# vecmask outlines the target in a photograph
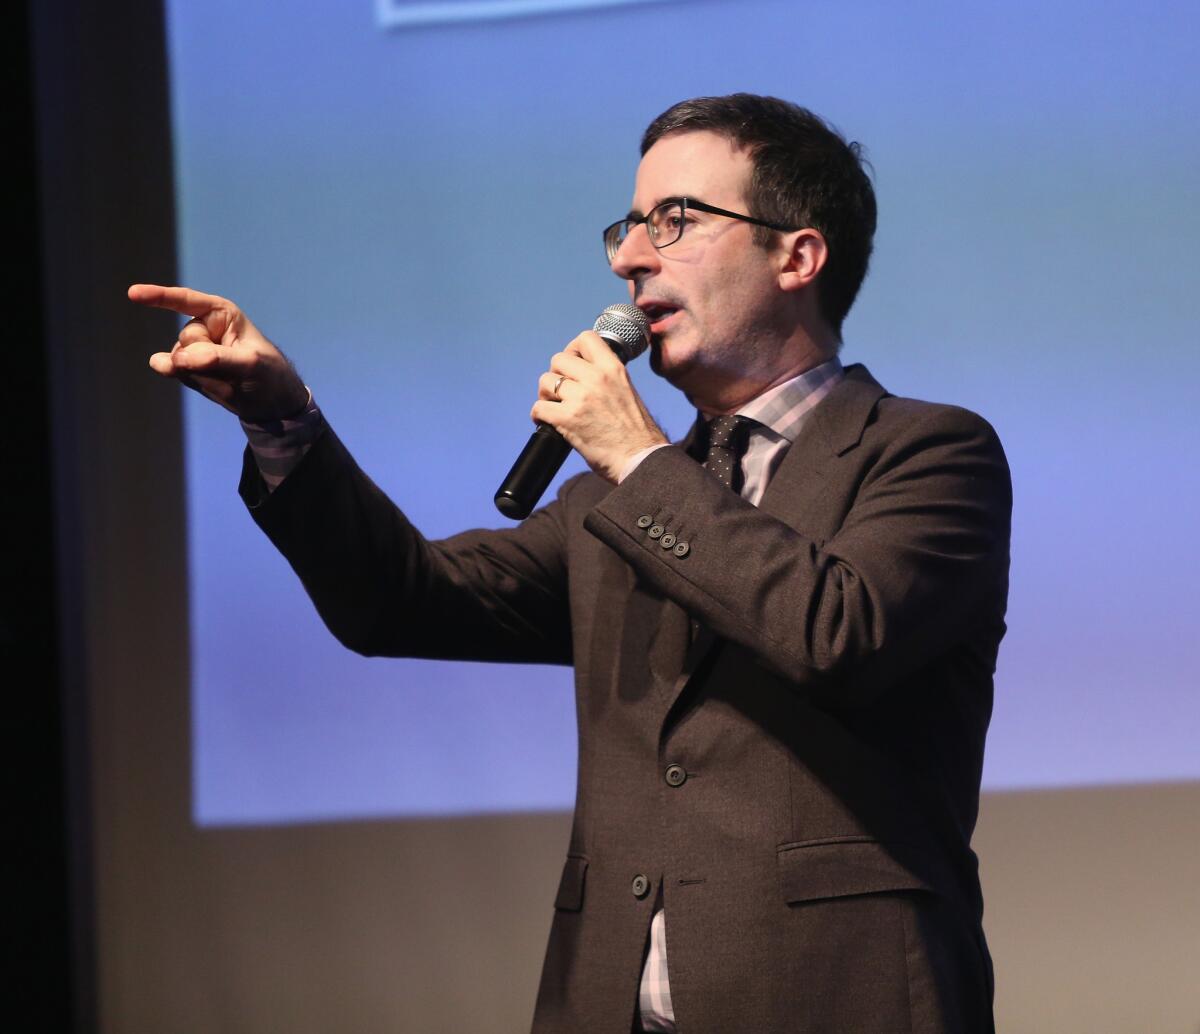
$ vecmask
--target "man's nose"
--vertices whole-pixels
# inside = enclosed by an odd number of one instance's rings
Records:
[[[658,251],[651,243],[646,225],[642,223],[633,227],[618,249],[611,263],[612,271],[618,276],[627,280],[632,280],[646,273],[656,271],[659,262]]]

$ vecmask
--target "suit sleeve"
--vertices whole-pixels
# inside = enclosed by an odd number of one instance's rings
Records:
[[[247,449],[239,491],[253,518],[296,571],[328,628],[345,646],[365,655],[570,664],[571,651],[562,506],[555,502],[510,531],[470,531],[442,541],[428,541],[361,470],[331,429],[325,431],[294,470],[269,494]]]
[[[587,515],[584,526],[621,555],[645,579],[723,637],[744,646],[763,663],[819,698],[847,706],[861,706],[961,641],[974,623],[1001,623],[1006,599],[1011,486],[1003,451],[989,424],[963,409],[927,406],[873,453],[843,523],[828,541],[820,542],[729,492],[678,448],[662,449],[650,456]],[[683,558],[649,537],[637,521],[646,515],[667,526],[690,547]]]

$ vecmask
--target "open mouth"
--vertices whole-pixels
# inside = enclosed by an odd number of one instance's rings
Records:
[[[670,321],[680,311],[677,307],[665,304],[659,304],[655,303],[641,307],[650,323],[650,329],[652,333],[659,333],[666,328]]]

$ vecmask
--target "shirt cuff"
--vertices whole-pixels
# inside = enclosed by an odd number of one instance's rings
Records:
[[[647,456],[658,449],[667,447],[668,443],[658,443],[644,449],[633,455],[619,475],[617,483],[620,484],[634,471]]]
[[[324,419],[313,398],[311,390],[306,387],[308,394],[305,406],[298,414],[282,419],[259,423],[240,421],[253,457],[268,491],[273,491],[299,463],[324,428]]]

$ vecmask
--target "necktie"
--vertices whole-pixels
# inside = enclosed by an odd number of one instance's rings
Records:
[[[742,416],[719,416],[708,424],[709,444],[704,466],[723,484],[735,492],[740,493],[743,483],[741,460],[748,446],[750,431],[754,421]]]

